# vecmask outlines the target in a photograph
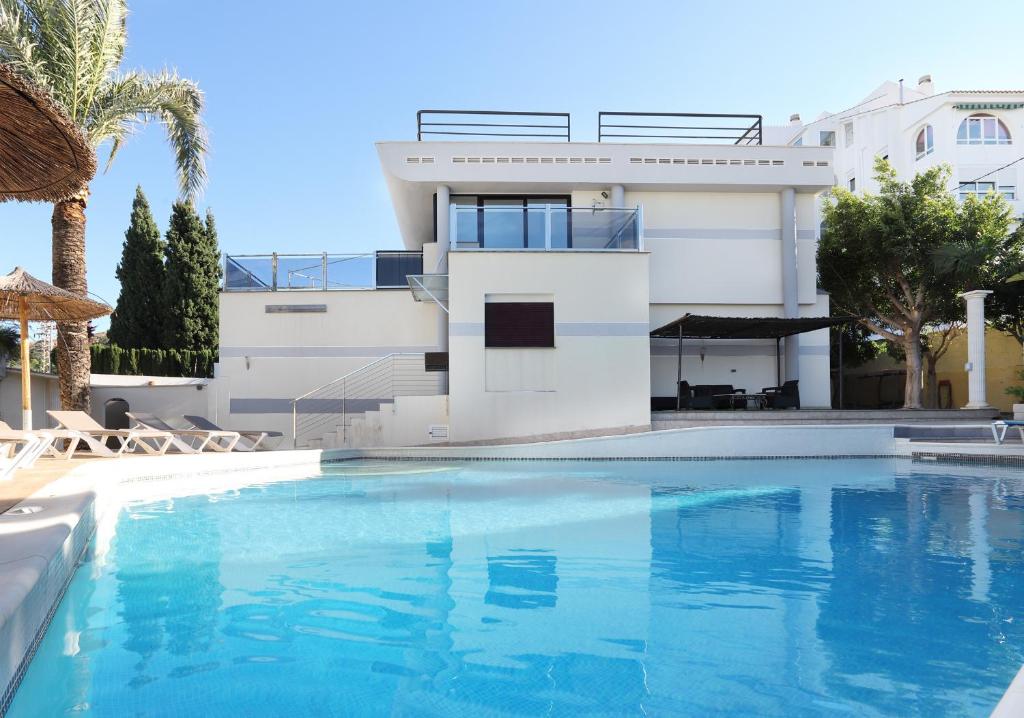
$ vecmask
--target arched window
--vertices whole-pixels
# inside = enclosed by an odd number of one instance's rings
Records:
[[[957,136],[957,144],[978,145],[1011,144],[1010,134],[1006,126],[1001,120],[990,114],[978,113],[965,118],[960,125]]]
[[[920,159],[933,152],[934,148],[933,129],[931,125],[927,125],[921,129],[917,135],[915,145],[916,159]]]

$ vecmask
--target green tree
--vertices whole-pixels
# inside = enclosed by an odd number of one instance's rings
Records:
[[[108,167],[128,134],[136,127],[154,119],[164,125],[175,157],[183,197],[192,198],[205,182],[206,135],[201,119],[203,96],[196,84],[166,70],[156,74],[119,71],[127,40],[125,0],[0,0],[0,60],[26,79],[47,92],[97,148],[105,144],[109,149]],[[52,219],[52,276],[55,285],[84,296],[87,291],[85,256],[86,209],[90,186],[84,185],[66,199],[54,204]],[[62,405],[67,409],[89,409],[90,352],[85,322],[59,324],[57,350]]]
[[[214,220],[208,211],[205,225],[190,203],[179,202],[174,204],[167,234],[166,253],[166,273],[164,293],[165,315],[163,346],[168,349],[200,351],[216,349],[218,341],[218,294],[221,273]]]
[[[948,189],[950,170],[945,166],[928,169],[908,182],[900,182],[888,161],[878,158],[874,167],[880,187],[879,195],[857,195],[837,187],[824,208],[825,225],[818,253],[820,280],[839,310],[861,317],[860,322],[871,331],[900,346],[906,355],[907,369],[904,398],[904,408],[922,408],[922,331],[925,326],[949,320],[950,309],[956,294],[986,281],[994,268],[1010,260],[1010,211],[1000,195],[992,194],[981,200],[970,197],[961,204]],[[970,252],[972,261],[959,261]]]
[[[164,319],[164,243],[141,187],[137,187],[132,207],[130,224],[125,233],[121,260],[115,272],[121,286],[115,310],[112,316],[108,336],[111,342],[124,348],[161,348]]]

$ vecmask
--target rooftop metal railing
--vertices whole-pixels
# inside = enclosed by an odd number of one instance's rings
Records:
[[[355,254],[294,254],[224,255],[224,292],[257,291],[375,289],[408,287],[405,275],[422,273],[422,252],[394,251],[378,251],[373,253]]]
[[[613,112],[598,112],[598,143],[610,139],[617,141],[642,139],[649,140],[702,140],[719,144],[762,145],[762,116],[751,114]]]
[[[553,112],[540,112],[452,110],[419,110],[417,114],[417,140],[421,141],[428,137],[509,137],[533,139],[570,141],[571,130],[569,113]]]

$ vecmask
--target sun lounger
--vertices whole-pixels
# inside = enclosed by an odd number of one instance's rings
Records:
[[[35,461],[45,448],[45,440],[40,436],[27,432],[10,429],[5,423],[4,428],[0,428],[0,481],[10,478],[15,470],[21,468],[30,468]]]
[[[279,439],[283,436],[282,432],[266,430],[236,430],[241,439],[234,448],[238,451],[257,451],[269,439]],[[186,415],[182,417],[195,429],[214,431],[224,431],[223,429],[207,419],[196,415]]]
[[[104,428],[89,415],[81,411],[50,411],[46,412],[58,423],[57,429],[47,431],[55,437],[49,450],[51,454],[65,459],[70,458],[79,447],[83,446],[96,456],[117,457],[128,451],[140,449],[149,454],[162,456],[170,446],[173,435],[164,431],[141,429],[116,430]],[[67,440],[67,448],[61,452],[56,446],[58,440]],[[117,449],[110,449],[107,445],[107,439],[115,439],[118,444]]]
[[[991,425],[992,434],[996,444],[1002,444],[1005,439],[1008,428],[1016,428],[1021,436],[1022,443],[1024,443],[1024,421],[1004,420],[994,420]]]
[[[39,457],[45,453],[53,443],[55,437],[51,431],[34,431],[28,432],[14,429],[0,419],[0,433],[3,437],[0,442],[7,443],[5,447],[0,448],[0,457],[12,458],[17,454],[21,456],[18,462],[17,468],[31,468]],[[22,446],[21,450],[16,449],[18,445]],[[28,446],[31,441],[32,446]]]
[[[207,449],[218,452],[229,452],[234,449],[240,438],[240,433],[232,431],[219,430],[182,429],[171,426],[168,422],[161,418],[149,413],[128,412],[127,416],[141,428],[164,431],[173,435],[172,446],[181,453],[200,453]]]

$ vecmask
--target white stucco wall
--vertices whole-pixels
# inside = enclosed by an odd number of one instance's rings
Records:
[[[99,423],[106,426],[105,405],[108,400],[121,399],[129,403],[129,411],[148,413],[170,420],[179,419],[185,415],[197,415],[211,418],[211,394],[208,387],[209,380],[180,378],[93,375],[91,382],[91,401],[90,414]]]
[[[650,376],[648,326],[649,319],[648,254],[637,252],[513,252],[461,251],[450,255],[450,431],[453,442],[649,425]],[[484,303],[504,296],[526,301],[548,298],[555,304],[555,349],[488,349],[484,347]]]
[[[221,351],[215,379],[210,386],[212,419],[231,428],[279,430],[290,437],[292,425],[290,400],[391,353],[435,351],[437,344],[437,312],[441,311],[434,304],[415,302],[409,290],[357,290],[349,291],[273,292],[229,292],[221,294],[220,315]],[[267,313],[266,305],[326,305],[325,313]]]
[[[32,372],[31,385],[33,420],[33,428],[53,428],[55,424],[45,411],[60,409],[59,379],[54,375]],[[22,408],[21,371],[17,368],[8,368],[6,375],[0,382],[0,419],[16,429],[22,429]]]

